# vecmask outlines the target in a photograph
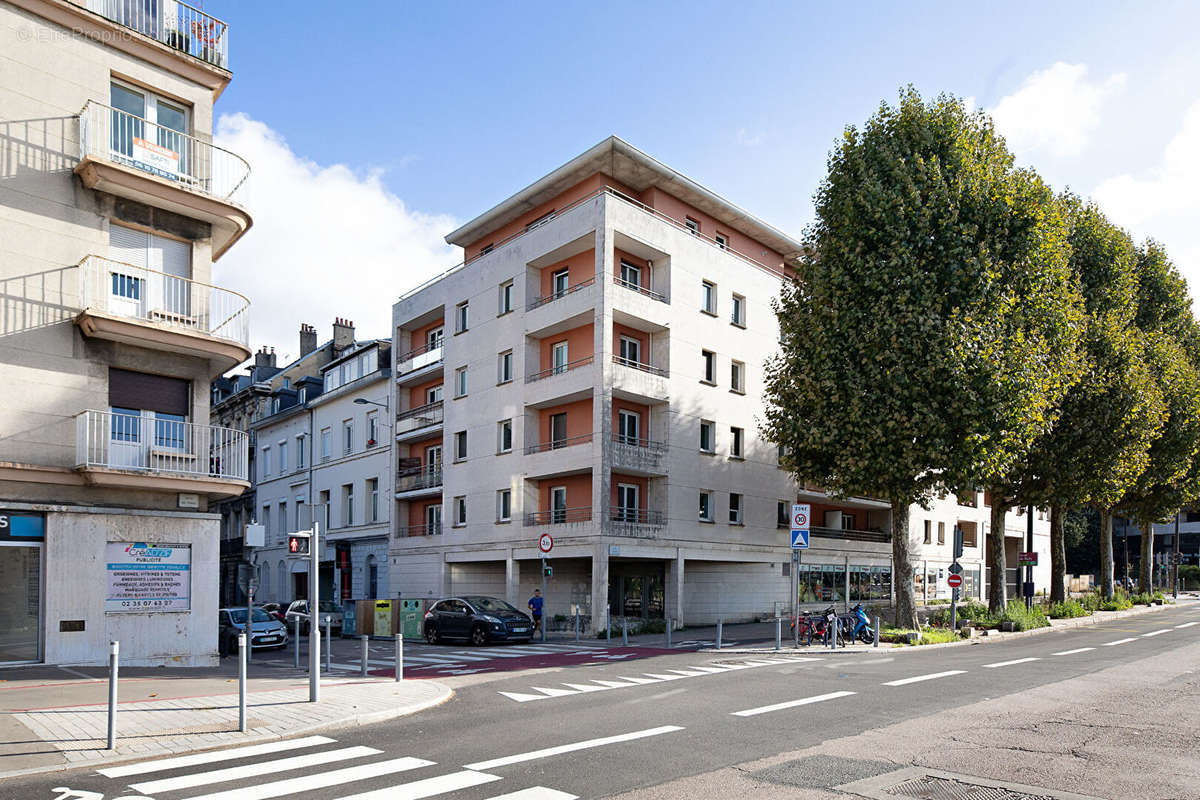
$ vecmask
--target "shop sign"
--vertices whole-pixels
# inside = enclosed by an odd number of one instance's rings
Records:
[[[36,512],[25,512],[0,510],[0,541],[29,542],[42,541],[44,537],[45,520],[43,514]]]
[[[107,542],[105,556],[107,576],[106,612],[131,612],[190,611],[190,583],[191,545],[118,542]]]

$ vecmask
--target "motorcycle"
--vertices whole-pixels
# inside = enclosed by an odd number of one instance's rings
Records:
[[[870,620],[860,603],[852,609],[855,621],[853,629],[850,634],[851,641],[856,638],[867,644],[874,644],[874,630],[870,623]]]

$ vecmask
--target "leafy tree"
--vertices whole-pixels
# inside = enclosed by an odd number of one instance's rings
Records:
[[[909,515],[911,504],[926,504],[934,490],[973,491],[988,476],[1004,474],[1049,422],[1066,382],[1057,370],[1072,352],[1076,306],[1071,290],[1065,226],[1049,191],[1033,173],[1018,169],[985,114],[967,112],[959,100],[945,95],[927,103],[911,88],[902,92],[897,106],[883,105],[861,130],[849,127],[829,159],[828,173],[816,196],[816,222],[806,231],[800,278],[786,285],[776,306],[781,328],[781,352],[768,367],[765,436],[788,449],[785,464],[797,479],[818,483],[835,495],[868,495],[886,499],[891,505],[898,626],[916,626]]]

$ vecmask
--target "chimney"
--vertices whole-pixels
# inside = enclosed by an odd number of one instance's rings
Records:
[[[317,346],[317,335],[314,327],[303,322],[300,327],[300,341],[299,357],[303,358],[315,350]]]
[[[261,368],[265,367],[274,369],[276,366],[276,357],[273,348],[269,349],[264,345],[255,355],[254,368]]]
[[[333,327],[333,350],[335,355],[339,355],[347,350],[353,345],[355,334],[353,322],[342,318],[336,318]]]

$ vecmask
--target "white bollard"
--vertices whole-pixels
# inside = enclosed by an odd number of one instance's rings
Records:
[[[396,634],[394,645],[395,644],[394,662],[395,668],[395,681],[402,681],[403,677],[403,635],[401,631]]]
[[[369,652],[368,648],[369,636],[364,634],[360,636],[361,648],[361,656],[360,677],[368,677],[368,666]]]
[[[118,693],[118,671],[119,641],[110,641],[110,655],[109,664],[110,668],[109,683],[108,710],[107,743],[107,749],[111,750],[115,748],[116,730],[116,713]]]
[[[246,709],[247,669],[247,658],[249,647],[247,633],[238,634],[239,664],[239,732],[246,732],[247,728]]]

